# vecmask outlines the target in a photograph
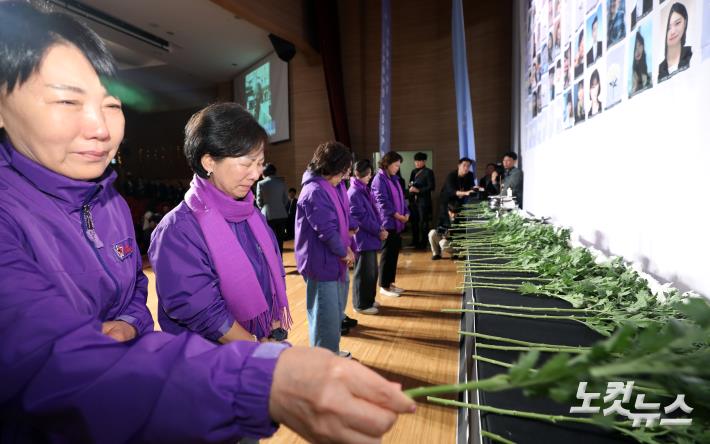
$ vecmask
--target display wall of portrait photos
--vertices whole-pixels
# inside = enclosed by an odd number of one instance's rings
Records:
[[[568,129],[584,123],[603,112],[634,98],[657,85],[677,76],[681,77],[710,56],[710,0],[527,0],[525,67],[527,96],[523,102],[527,114],[523,120],[528,129],[525,147],[530,148],[542,142],[545,131],[532,131],[534,126]],[[542,112],[552,104],[555,112]],[[541,123],[542,117],[556,121]]]

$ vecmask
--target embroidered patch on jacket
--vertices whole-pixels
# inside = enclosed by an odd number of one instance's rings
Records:
[[[119,242],[118,242],[113,245],[113,250],[117,257],[122,261],[129,257],[134,253],[135,249],[132,238],[128,238],[124,240]]]

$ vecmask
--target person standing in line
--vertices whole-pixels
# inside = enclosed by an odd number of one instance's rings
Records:
[[[372,177],[372,166],[369,160],[365,159],[359,161],[355,164],[354,175],[350,180],[351,185],[348,191],[350,203],[350,218],[356,222],[358,230],[355,236],[355,243],[357,255],[355,263],[352,287],[353,301],[353,308],[359,313],[370,315],[377,314],[379,305],[375,300],[378,275],[377,253],[381,247],[381,243],[387,239],[388,233],[383,225],[378,212],[374,197],[368,187],[369,182]]]
[[[350,150],[340,142],[326,142],[317,147],[302,180],[302,187],[297,206],[295,233],[295,254],[298,270],[306,282],[307,312],[310,346],[328,348],[343,357],[351,358],[351,353],[340,349],[341,329],[349,284],[348,266],[355,262],[354,254],[350,247],[351,241],[348,197],[341,183],[344,177],[348,176],[352,161]]]
[[[158,318],[163,331],[174,334],[193,331],[215,342],[226,343],[238,340],[259,341],[282,341],[286,339],[291,320],[286,293],[284,270],[275,236],[264,217],[255,206],[251,186],[262,174],[267,134],[250,113],[235,103],[226,102],[208,106],[191,117],[185,128],[185,154],[194,176],[184,200],[162,220],[154,232],[148,253],[155,272],[159,306]]]
[[[372,182],[371,186],[379,213],[388,234],[383,246],[380,261],[380,294],[390,297],[399,297],[405,290],[394,285],[396,275],[398,258],[401,247],[401,234],[409,217],[408,211],[404,198],[404,193],[399,180],[398,174],[403,158],[396,152],[390,151],[383,156],[380,162],[380,167]]]
[[[257,183],[256,190],[256,203],[267,220],[269,226],[274,233],[278,243],[280,254],[283,255],[283,244],[286,233],[286,229],[288,217],[287,209],[288,199],[286,192],[286,187],[282,178],[275,176],[277,170],[274,164],[265,164],[263,171],[263,179]]]
[[[432,199],[431,194],[435,187],[435,177],[433,171],[425,165],[428,157],[426,153],[419,152],[414,155],[415,168],[410,175],[409,185],[410,207],[410,218],[413,236],[412,247],[419,249],[426,248],[426,241],[431,219],[432,207]]]
[[[286,240],[293,240],[294,238],[295,221],[297,204],[297,190],[294,188],[289,188],[288,193],[288,201],[287,206],[288,220],[286,232],[287,234]]]

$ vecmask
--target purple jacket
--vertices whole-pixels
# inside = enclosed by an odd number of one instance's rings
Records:
[[[142,270],[128,207],[112,186],[116,173],[107,173],[95,182],[73,180],[49,171],[2,143],[0,153],[0,343],[0,442],[32,442],[43,441],[116,443],[121,442],[232,441],[241,436],[266,436],[276,430],[268,414],[268,400],[274,367],[283,345],[240,342],[219,347],[194,334],[152,333],[151,316],[145,305],[147,280]],[[120,343],[101,333],[101,322],[120,319],[133,323],[140,335],[129,343]]]
[[[163,331],[176,334],[186,331],[193,331],[215,342],[230,329],[235,320],[228,310],[219,288],[219,279],[205,239],[197,220],[184,201],[164,217],[153,232],[148,254],[156,274],[156,286],[159,299],[158,320]],[[229,224],[250,261],[267,301],[271,306],[272,296],[271,281],[268,265],[246,221]],[[275,251],[280,255],[273,231],[269,230]],[[267,336],[271,332],[251,331],[259,338]],[[282,266],[280,275],[285,276]]]
[[[396,211],[395,207],[394,198],[390,192],[389,186],[384,181],[381,174],[375,174],[371,184],[372,192],[375,198],[381,220],[384,221],[384,227],[388,230],[397,230],[397,222],[394,216]],[[401,186],[396,176],[390,176],[389,180],[393,182],[395,186],[401,188]],[[407,206],[405,201],[401,214],[406,216],[409,212]]]
[[[340,237],[336,209],[328,195],[318,182],[313,180],[317,177],[309,171],[305,171],[302,181],[302,189],[297,203],[295,233],[295,254],[299,273],[306,278],[322,281],[335,281],[341,278],[340,258],[346,255],[348,245],[344,245]],[[344,202],[346,210],[348,204]]]
[[[357,252],[378,250],[382,247],[379,235],[383,225],[377,211],[372,202],[370,191],[365,185],[351,184],[348,193],[350,204],[350,219],[356,222],[359,229],[355,236],[355,241]]]

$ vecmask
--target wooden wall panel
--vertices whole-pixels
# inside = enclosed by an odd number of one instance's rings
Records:
[[[392,0],[392,100],[391,145],[394,150],[433,150],[435,159],[428,165],[434,169],[440,187],[446,174],[455,168],[458,158],[458,145],[451,45],[451,2],[446,0]],[[512,49],[512,8],[510,2],[469,2],[464,2],[468,59],[478,163],[478,176],[484,170],[486,162],[499,161],[510,146],[510,129]],[[339,0],[341,37],[349,122],[351,127],[353,149],[359,157],[370,157],[379,147],[378,131],[380,70],[380,2],[373,0]]]

